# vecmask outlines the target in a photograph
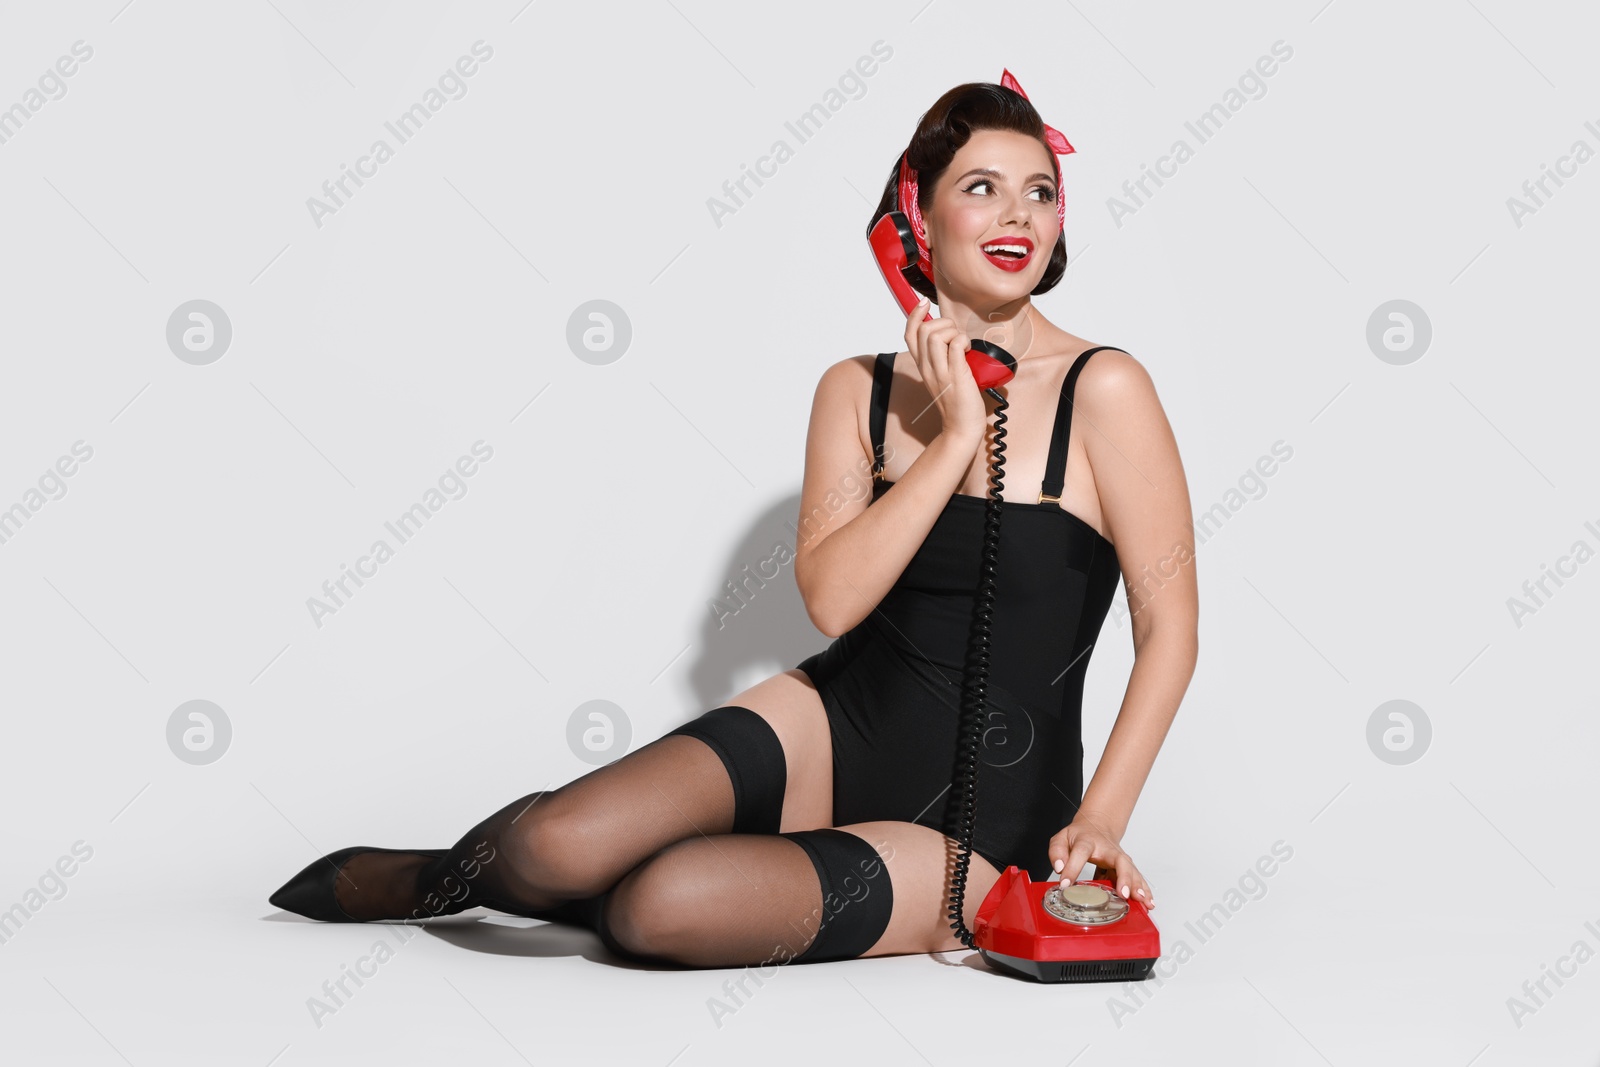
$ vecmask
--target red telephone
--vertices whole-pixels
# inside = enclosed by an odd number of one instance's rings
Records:
[[[909,315],[920,298],[908,279],[911,272],[920,270],[915,264],[917,249],[910,223],[901,211],[889,211],[870,229],[869,240],[877,263],[903,314]],[[980,389],[987,391],[1008,381],[1015,375],[1016,361],[1004,348],[982,339],[975,339],[965,355]],[[925,321],[933,318],[930,308]]]
[[[1121,898],[1110,879],[1032,882],[1027,872],[1012,864],[1003,872],[982,903],[973,923],[973,945],[991,965],[1044,982],[1137,981],[1148,978],[1160,953],[1159,933],[1141,900]]]
[[[996,421],[982,556],[984,565],[974,608],[973,654],[963,686],[963,701],[954,797],[958,806],[959,851],[950,891],[950,924],[964,944],[977,949],[992,966],[1046,982],[1132,981],[1146,979],[1160,954],[1159,935],[1142,901],[1122,899],[1108,879],[1034,883],[1020,867],[1009,865],[985,897],[969,932],[961,916],[974,827],[978,753],[984,721],[989,639],[1001,521],[1007,399],[996,388],[1014,377],[1017,361],[1001,347],[979,338],[965,355],[980,389],[996,399]],[[869,230],[869,241],[877,263],[903,314],[909,315],[919,299],[909,280],[916,267],[917,249],[910,223],[901,211],[889,211]]]

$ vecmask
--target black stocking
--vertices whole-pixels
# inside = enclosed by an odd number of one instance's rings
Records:
[[[716,752],[697,737],[668,734],[553,791],[541,791],[519,798],[476,825],[448,850],[360,852],[345,861],[336,882],[336,902],[347,915],[357,920],[419,918],[453,914],[475,906],[595,928],[602,896],[635,866],[669,844],[690,836],[726,834],[733,829],[735,801],[731,777]]]
[[[701,967],[773,966],[788,963],[807,952],[824,921],[824,894],[806,850],[785,836],[774,834],[729,834],[710,838],[692,837],[673,844],[628,873],[607,896],[605,931],[608,947],[620,954]],[[879,869],[875,880],[858,875],[828,903],[850,913],[834,922],[862,922],[879,931],[892,897],[887,869]],[[858,939],[843,956],[866,950],[876,933]],[[874,889],[881,895],[868,901],[866,894]]]

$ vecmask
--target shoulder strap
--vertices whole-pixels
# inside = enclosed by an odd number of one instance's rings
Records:
[[[1103,345],[1088,349],[1077,358],[1065,377],[1062,384],[1039,502],[1059,502],[1064,486],[1064,479],[1072,419],[1073,405],[1072,398],[1079,373],[1093,354],[1104,349],[1124,351],[1113,346]]]
[[[869,419],[870,435],[873,448],[873,476],[875,481],[883,479],[885,439],[889,393],[894,373],[892,369],[897,352],[878,353],[875,363]]]

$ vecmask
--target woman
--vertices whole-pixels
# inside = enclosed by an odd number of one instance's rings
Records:
[[[490,816],[448,850],[344,849],[316,861],[271,896],[274,905],[329,922],[426,917],[478,906],[593,927],[617,954],[703,967],[933,952],[961,947],[946,907],[956,843],[949,831],[962,673],[980,567],[991,417],[963,354],[978,336],[1005,347],[1018,360],[1008,399],[1004,505],[976,821],[962,917],[967,925],[1006,864],[1073,880],[1090,861],[1127,896],[1155,905],[1149,883],[1119,842],[1195,665],[1197,601],[1187,489],[1176,444],[1148,374],[1130,354],[1080,339],[1045,320],[1029,299],[1057,284],[1066,266],[1056,154],[1073,149],[1038,115],[1007,71],[1001,82],[954,87],[926,113],[887,181],[874,223],[908,190],[924,273],[913,282],[942,314],[925,322],[925,303],[907,317],[904,352],[849,358],[828,367],[814,393],[794,573],[809,615],[832,645],[628,755],[554,790],[528,794]],[[1120,576],[1129,594],[1136,658],[1125,699],[1092,782],[1082,789],[1081,696],[1087,662]],[[836,492],[864,464],[874,471],[871,501]]]

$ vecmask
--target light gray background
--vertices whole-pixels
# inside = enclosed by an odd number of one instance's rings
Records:
[[[6,742],[0,908],[51,890],[0,947],[0,1056],[10,1062],[170,1064],[359,1062],[900,1063],[1174,1061],[1206,1046],[1258,1064],[1594,1063],[1595,960],[1535,1002],[1522,989],[1582,942],[1600,949],[1600,870],[1593,853],[1597,562],[1587,562],[1519,627],[1507,602],[1581,540],[1595,549],[1593,261],[1600,162],[1589,162],[1519,227],[1506,202],[1600,124],[1592,12],[1491,0],[1405,4],[812,4],[783,7],[687,0],[620,5],[111,1],[6,7],[0,34],[0,106],[10,107],[80,39],[94,54],[0,149],[5,380],[0,395],[0,508],[13,506],[81,439],[94,453],[0,548]],[[395,928],[304,923],[267,905],[269,891],[315,856],[348,844],[441,847],[509,799],[588,771],[568,723],[588,700],[615,702],[636,747],[827,643],[808,624],[788,567],[720,630],[709,607],[732,577],[792,539],[810,395],[832,361],[899,345],[901,325],[862,239],[884,177],[922,111],[954,83],[997,79],[1006,66],[1078,151],[1063,161],[1073,268],[1039,306],[1070,331],[1132,352],[1152,373],[1181,447],[1196,517],[1221,504],[1279,440],[1294,450],[1201,544],[1201,663],[1124,841],[1156,887],[1168,977],[1132,997],[1113,986],[1035,987],[997,977],[967,952],[783,968],[719,1028],[706,1005],[736,973],[618,968],[587,933],[473,912],[414,937],[319,1028],[306,1002]],[[480,438],[494,457],[320,629],[305,605]],[[319,229],[305,205],[481,38],[494,56]],[[1085,740],[1092,772],[1133,662],[1120,594],[1088,679]],[[173,310],[201,298],[225,310],[233,340],[209,366],[181,362],[165,341]],[[187,700],[214,701],[232,728],[221,759],[193,766],[168,749],[168,719]],[[1368,747],[1368,720],[1387,700],[1413,701],[1433,728],[1423,758],[1393,766]],[[595,366],[568,347],[568,318],[591,299],[621,307],[633,336],[621,358]],[[1367,321],[1390,300],[1413,301],[1431,324],[1431,346],[1404,366],[1377,357]],[[881,40],[894,52],[803,146],[786,129]],[[1281,40],[1294,52],[1204,145],[1187,129]],[[796,154],[719,228],[706,202],[782,137]],[[1195,155],[1119,226],[1107,202],[1182,137]],[[1248,875],[1279,840],[1293,855],[1256,883]],[[79,840],[93,855],[56,882],[48,874]],[[1185,927],[1216,906],[1226,923],[1205,941]]]

